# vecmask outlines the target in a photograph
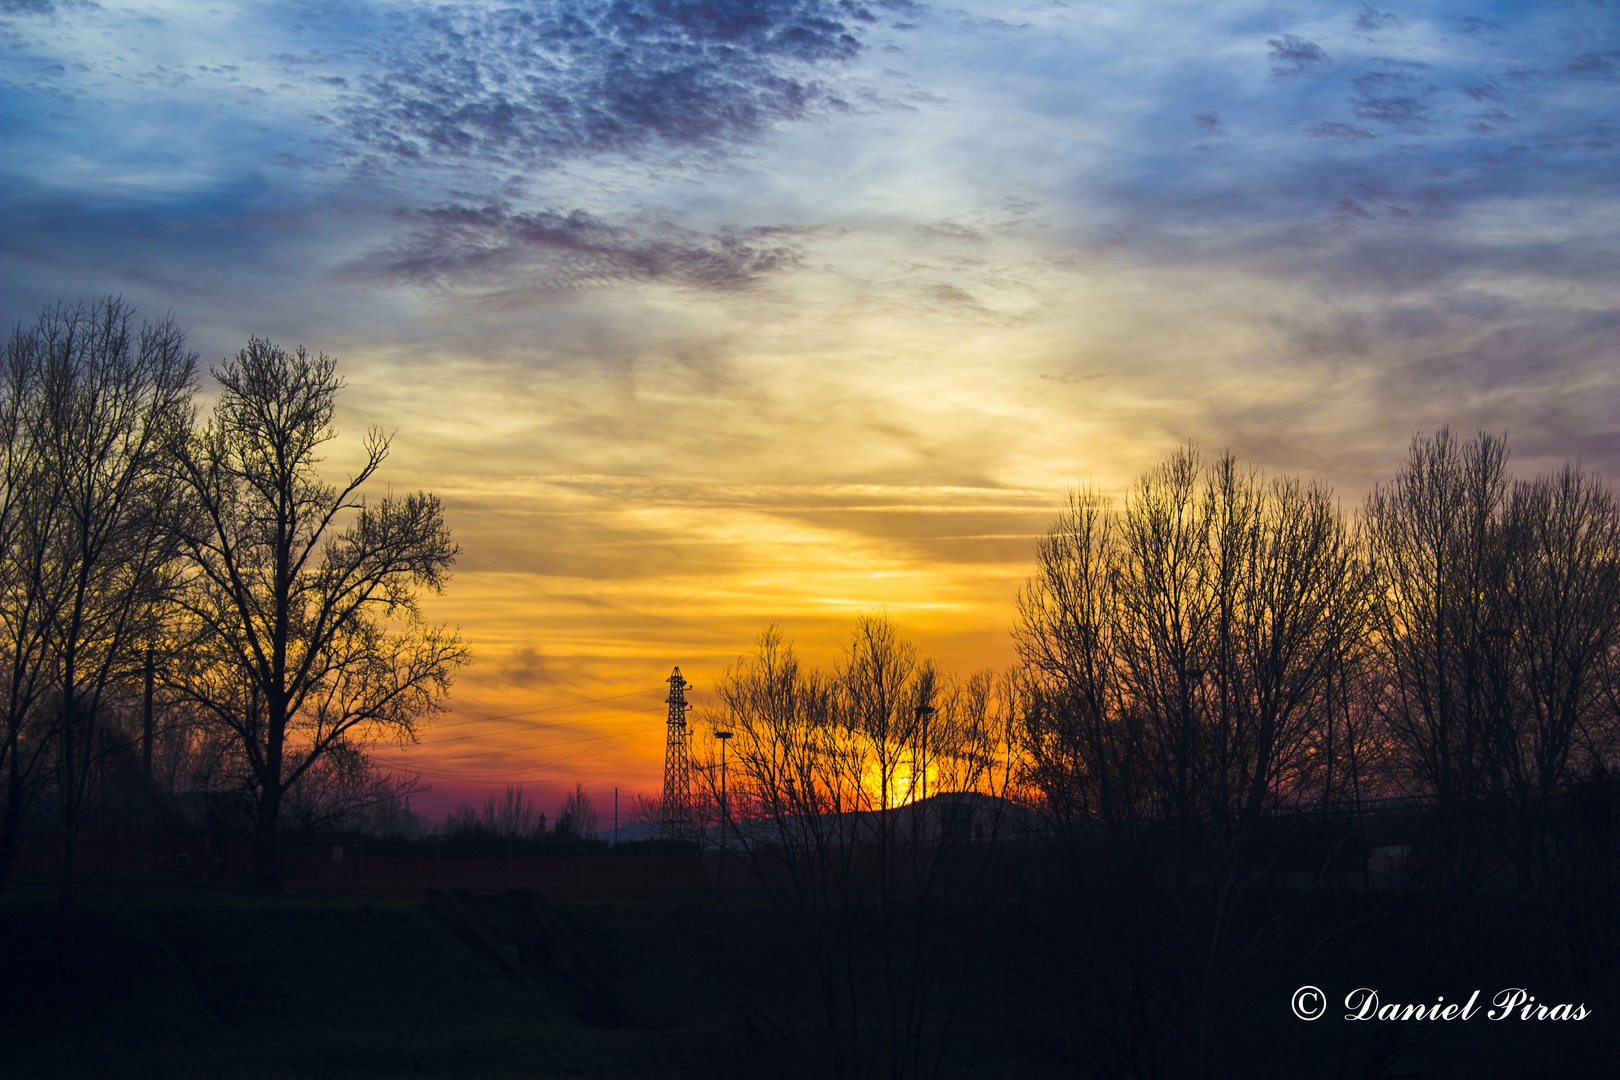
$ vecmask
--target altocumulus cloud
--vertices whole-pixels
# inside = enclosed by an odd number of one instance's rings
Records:
[[[375,68],[350,81],[338,115],[348,136],[362,148],[402,161],[474,157],[540,165],[583,154],[632,154],[651,148],[711,148],[756,136],[774,122],[802,117],[811,111],[844,107],[843,99],[814,74],[818,66],[837,65],[861,53],[860,30],[879,18],[870,7],[847,0],[707,0],[619,0],[609,4],[553,0],[496,9],[469,4],[405,10],[390,17],[385,44],[374,47]]]
[[[1305,74],[1329,63],[1330,57],[1319,44],[1291,34],[1286,34],[1281,37],[1268,40],[1272,74],[1274,78],[1285,79]]]
[[[1409,131],[1421,131],[1429,124],[1428,97],[1438,92],[1439,86],[1425,83],[1422,74],[1427,65],[1418,61],[1379,61],[1377,69],[1369,71],[1353,80],[1355,94],[1351,102],[1351,110],[1358,118],[1384,123]]]
[[[518,212],[503,204],[478,207],[454,205],[400,213],[414,228],[406,239],[348,266],[348,276],[392,286],[409,285],[445,288],[520,283],[529,291],[561,290],[628,282],[661,282],[712,290],[737,290],[754,284],[761,276],[796,264],[800,256],[792,241],[795,230],[766,227],[700,232],[665,222],[608,223],[581,210],[565,214],[552,211]]]

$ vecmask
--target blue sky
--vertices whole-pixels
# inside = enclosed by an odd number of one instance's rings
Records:
[[[657,682],[673,662],[702,684],[773,618],[830,657],[848,614],[884,604],[927,647],[962,667],[1004,663],[1011,604],[1038,535],[1073,482],[1118,492],[1183,440],[1234,451],[1258,469],[1324,478],[1352,509],[1422,430],[1506,431],[1522,474],[1574,459],[1608,478],[1620,475],[1620,159],[1620,13],[1609,3],[1352,4],[686,3],[85,3],[3,0],[2,314],[13,323],[48,301],[120,293],[148,314],[172,311],[207,363],[236,351],[251,333],[333,354],[349,380],[341,419],[353,442],[369,422],[398,431],[389,481],[442,494],[466,555],[440,613],[465,627],[481,658],[458,685],[457,710],[471,716]],[[659,743],[625,718],[603,717],[575,773],[637,776]],[[525,733],[474,773],[572,782]]]

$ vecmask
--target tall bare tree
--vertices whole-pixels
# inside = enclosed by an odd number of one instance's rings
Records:
[[[1502,516],[1501,623],[1486,641],[1494,660],[1487,668],[1507,684],[1494,695],[1483,759],[1490,773],[1487,786],[1504,800],[1510,827],[1506,837],[1512,857],[1527,881],[1540,892],[1548,885],[1555,804],[1578,780],[1606,772],[1613,763],[1614,724],[1603,695],[1603,666],[1620,642],[1620,512],[1608,488],[1570,465],[1560,473],[1514,484]]]
[[[31,409],[36,409],[42,381],[43,343],[34,326],[25,332],[19,323],[4,348],[3,395],[0,399],[0,451],[4,456],[0,466],[0,616],[4,632],[4,728],[0,735],[0,763],[6,770],[6,796],[0,819],[0,890],[7,882],[31,782],[48,744],[36,704],[48,684],[44,653],[54,597],[46,592],[47,566],[45,538],[53,534],[51,524],[59,499],[45,479],[36,441],[31,437]]]
[[[797,893],[807,893],[844,854],[836,841],[838,823],[858,805],[845,780],[851,769],[851,749],[837,738],[835,687],[823,673],[801,666],[791,643],[785,640],[779,627],[772,626],[759,636],[753,655],[740,661],[715,684],[722,712],[709,718],[709,728],[731,731],[727,827],[737,833],[734,840],[758,862],[762,878],[790,877]],[[762,841],[755,849],[742,846],[756,837]]]
[[[1037,546],[1037,571],[1019,595],[1019,618],[1012,635],[1023,667],[1023,740],[1037,784],[1054,819],[1121,824],[1136,818],[1146,796],[1138,726],[1122,707],[1122,669],[1115,652],[1116,611],[1115,576],[1120,556],[1118,524],[1104,499],[1094,492],[1074,492],[1056,521]]]
[[[1296,768],[1323,713],[1323,694],[1330,678],[1362,643],[1367,599],[1365,569],[1349,529],[1325,490],[1244,473],[1229,455],[1204,468],[1189,449],[1144,480],[1126,506],[1123,524],[1125,550],[1116,579],[1119,601],[1121,658],[1132,706],[1151,732],[1154,779],[1166,814],[1196,817],[1214,830],[1219,847],[1239,853],[1247,831],[1266,808],[1297,800]]]
[[[1148,814],[1212,830],[1218,849],[1240,856],[1244,836],[1265,809],[1299,799],[1304,754],[1322,724],[1330,681],[1363,645],[1368,584],[1358,546],[1326,490],[1245,473],[1229,455],[1206,466],[1189,447],[1143,478],[1117,512],[1093,495],[1075,495],[1038,549],[1038,571],[1021,596],[1015,640],[1033,681],[1028,733],[1032,763],[1058,806],[1106,822]]]
[[[708,729],[730,731],[726,827],[731,850],[765,887],[772,907],[738,917],[773,919],[773,953],[742,965],[756,974],[737,988],[740,1005],[765,1026],[797,1040],[791,1001],[801,978],[813,987],[824,1025],[806,1054],[822,1055],[833,1076],[938,1076],[966,990],[948,977],[965,953],[979,879],[970,873],[984,854],[944,840],[971,839],[978,824],[985,843],[995,840],[996,815],[973,802],[986,787],[1007,788],[1006,716],[997,714],[993,676],[985,671],[958,682],[933,666],[881,615],[858,616],[840,663],[832,675],[803,666],[776,626],[761,635],[753,652],[715,682],[722,708],[704,717]],[[719,783],[719,761],[711,757],[696,772],[713,795]]]
[[[1436,804],[1424,864],[1461,892],[1507,864],[1539,899],[1559,903],[1593,900],[1616,879],[1608,844],[1584,833],[1571,799],[1613,800],[1610,785],[1620,741],[1612,679],[1620,643],[1620,516],[1611,489],[1575,467],[1520,483],[1508,477],[1506,442],[1485,434],[1465,443],[1445,431],[1414,439],[1407,463],[1395,480],[1376,489],[1367,505],[1366,528],[1378,581],[1377,704],[1407,787]],[[1607,861],[1610,884],[1602,887],[1594,873]]]
[[[1507,708],[1511,679],[1506,605],[1506,555],[1501,517],[1510,491],[1505,442],[1487,434],[1465,444],[1444,429],[1432,437],[1414,437],[1405,466],[1392,482],[1377,487],[1368,499],[1363,522],[1377,584],[1374,609],[1379,653],[1380,713],[1400,751],[1398,763],[1409,791],[1434,799],[1441,831],[1434,848],[1447,853],[1447,872],[1459,886],[1471,878],[1484,858],[1486,823],[1482,820],[1490,772],[1486,761],[1494,719]]]
[[[842,732],[849,740],[845,756],[861,770],[845,781],[860,810],[875,810],[870,825],[877,833],[875,848],[880,862],[892,858],[891,835],[897,820],[888,810],[914,797],[913,788],[920,790],[918,763],[925,711],[930,709],[938,676],[931,664],[919,660],[915,646],[901,638],[893,623],[884,615],[858,615],[837,674]],[[889,876],[880,870],[878,881],[887,883]]]
[[[1142,478],[1117,511],[1090,495],[1075,495],[1038,550],[1039,569],[1022,595],[1016,641],[1027,670],[1025,721],[1030,762],[1061,839],[1099,823],[1101,839],[1130,837],[1137,823],[1154,819],[1179,836],[1181,855],[1170,876],[1207,886],[1198,1010],[1198,1061],[1209,1062],[1216,1030],[1217,980],[1241,899],[1278,854],[1269,813],[1303,804],[1325,775],[1318,762],[1332,718],[1332,690],[1363,645],[1368,583],[1359,547],[1326,490],[1245,472],[1229,454],[1207,465],[1190,446]],[[1090,838],[1074,851],[1096,852]]]
[[[232,737],[246,767],[254,804],[255,878],[263,886],[279,882],[278,827],[284,794],[316,761],[359,739],[413,740],[422,717],[440,708],[454,668],[468,660],[468,651],[455,632],[422,621],[417,593],[442,591],[456,553],[437,497],[424,493],[369,501],[359,493],[388,455],[389,439],[375,429],[366,437],[364,465],[339,489],[318,477],[319,448],[337,435],[330,423],[341,382],[330,359],[252,339],[236,358],[213,372],[222,390],[209,424],[174,446],[175,466],[193,505],[181,537],[193,570],[183,601],[185,629],[174,673],[183,692]]]
[[[92,304],[42,310],[31,330],[14,334],[7,356],[12,447],[7,476],[9,507],[4,570],[8,697],[8,755],[14,768],[22,761],[15,735],[30,713],[51,728],[64,828],[63,910],[72,903],[78,810],[103,708],[134,679],[146,644],[153,640],[177,563],[169,522],[176,499],[163,454],[188,419],[195,361],[172,319],[135,328],[132,309],[115,297]]]

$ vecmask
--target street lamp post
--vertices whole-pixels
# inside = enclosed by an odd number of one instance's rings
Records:
[[[726,730],[717,730],[714,735],[722,742],[722,781],[720,797],[721,811],[721,850],[718,877],[723,889],[724,862],[727,852],[726,832],[729,818],[726,788],[727,773],[726,750],[728,740],[733,736],[733,732]]]
[[[917,704],[916,709],[916,715],[921,737],[922,769],[922,779],[923,799],[927,798],[927,781],[928,725],[929,719],[936,711],[935,707],[925,704]],[[912,791],[917,790],[916,777],[913,776]],[[916,763],[914,762],[914,772]]]
[[[726,730],[721,730],[715,732],[715,737],[722,742],[722,781],[720,797],[722,818],[722,840],[724,837],[724,824],[727,818],[726,778],[727,774],[726,751],[727,741],[733,736],[733,732]]]

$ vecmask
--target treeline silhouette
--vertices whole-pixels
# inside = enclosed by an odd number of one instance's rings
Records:
[[[559,809],[558,817],[548,831],[546,815],[524,792],[522,785],[507,785],[503,797],[489,796],[481,808],[462,803],[447,815],[442,834],[449,839],[465,841],[526,840],[551,840],[566,843],[597,839],[598,815],[582,785],[576,784],[574,790],[567,795]]]
[[[5,341],[0,401],[0,658],[4,661],[0,742],[0,888],[25,825],[54,825],[62,839],[62,910],[73,903],[75,837],[84,825],[148,828],[178,817],[254,839],[256,880],[267,885],[280,881],[282,837],[399,811],[414,783],[371,769],[363,747],[373,737],[411,740],[421,719],[438,709],[466,649],[453,632],[422,622],[416,594],[442,588],[457,551],[432,495],[368,497],[361,492],[388,455],[389,438],[375,429],[366,436],[362,465],[340,488],[322,482],[316,470],[342,383],[331,360],[257,340],[213,370],[215,405],[205,418],[195,406],[197,358],[172,320],[140,324],[121,298],[93,303],[49,306]]]
[[[1292,985],[1346,981],[1338,995],[1383,977],[1387,1001],[1457,993],[1449,978],[1538,984],[1586,997],[1612,995],[1620,932],[1615,770],[1620,717],[1620,518],[1609,488],[1574,466],[1527,481],[1509,477],[1504,440],[1486,435],[1464,442],[1445,432],[1415,439],[1405,466],[1350,517],[1322,485],[1266,477],[1187,447],[1142,478],[1119,503],[1077,490],[1038,548],[1036,571],[1019,597],[1015,667],[958,677],[921,658],[885,616],[860,616],[833,671],[807,668],[775,626],[718,683],[703,753],[699,818],[772,903],[729,905],[712,940],[716,972],[750,1026],[792,1046],[789,1056],[836,1076],[935,1076],[1002,1037],[1054,1070],[1100,1076],[1247,1075],[1279,1069],[1304,1028],[1286,1010]],[[1432,1039],[1395,1022],[1320,1029],[1331,1075],[1374,1075],[1421,1058]]]

